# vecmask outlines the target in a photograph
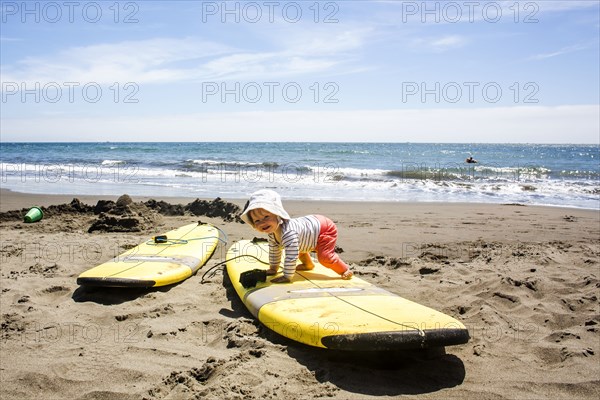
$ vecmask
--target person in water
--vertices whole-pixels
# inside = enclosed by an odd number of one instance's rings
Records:
[[[251,196],[240,218],[258,231],[268,235],[269,249],[269,261],[270,267],[267,271],[267,275],[276,275],[281,261],[282,250],[286,250],[282,276],[272,279],[272,283],[286,283],[290,282],[296,270],[313,270],[314,264],[309,253],[315,251],[319,262],[324,266],[338,273],[342,279],[352,279],[353,273],[334,251],[337,239],[337,229],[335,224],[327,217],[320,215],[310,215],[292,219],[282,206],[281,198],[279,194],[271,190],[264,189],[254,192]],[[298,259],[302,263],[296,266]]]
[[[472,158],[474,157],[470,156],[464,161],[467,163],[477,163],[477,160],[476,160]]]

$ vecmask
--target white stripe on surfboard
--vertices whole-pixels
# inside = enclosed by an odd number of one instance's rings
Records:
[[[361,288],[327,287],[320,288],[316,287],[303,289],[292,290],[286,285],[269,285],[255,290],[251,290],[246,293],[244,297],[244,302],[251,313],[257,317],[261,307],[267,304],[283,300],[309,298],[332,297],[337,297],[336,294],[346,294],[350,296],[367,296],[371,295],[388,296],[395,296],[383,289],[373,286],[366,286]]]
[[[202,261],[198,258],[190,256],[180,257],[174,256],[168,257],[164,256],[144,255],[133,255],[121,258],[119,261],[125,263],[131,263],[136,262],[140,263],[147,262],[162,262],[173,263],[187,266],[194,271],[198,268],[197,267]]]
[[[325,293],[323,292],[332,293],[340,293],[357,292],[365,290],[362,288],[351,288],[335,287],[333,288],[315,288],[295,290],[291,290],[290,293]]]

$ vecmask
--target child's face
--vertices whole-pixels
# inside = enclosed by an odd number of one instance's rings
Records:
[[[262,208],[257,208],[259,209],[254,209],[249,212],[249,215],[254,224],[255,229],[261,232],[269,234],[274,233],[277,229],[279,225],[278,219],[276,215]]]

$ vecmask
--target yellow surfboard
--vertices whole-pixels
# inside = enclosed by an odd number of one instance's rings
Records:
[[[243,240],[233,244],[228,251],[226,264],[228,275],[237,293],[250,312],[268,328],[286,337],[311,346],[333,349],[370,351],[437,348],[467,343],[469,339],[469,332],[462,323],[452,317],[379,288],[355,276],[350,280],[343,280],[333,271],[317,263],[312,271],[296,271],[291,283],[285,284],[270,284],[271,277],[251,288],[244,288],[240,282],[240,274],[247,270],[268,268],[268,244],[259,240]]]
[[[155,287],[173,284],[186,279],[195,274],[199,268],[207,262],[216,248],[219,238],[219,230],[212,225],[200,223],[194,223],[173,230],[149,240],[133,248],[109,261],[82,273],[77,279],[78,285],[117,287]]]

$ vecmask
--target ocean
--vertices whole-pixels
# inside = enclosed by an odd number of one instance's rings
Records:
[[[0,143],[0,160],[2,171],[2,188],[20,192],[44,194],[72,194],[149,196],[159,198],[167,196],[236,199],[247,198],[255,189],[268,188],[276,190],[286,199],[404,202],[466,202],[562,206],[600,210],[600,149],[598,145],[480,144],[388,143],[166,143],[104,143]],[[465,163],[471,155],[478,163]]]

